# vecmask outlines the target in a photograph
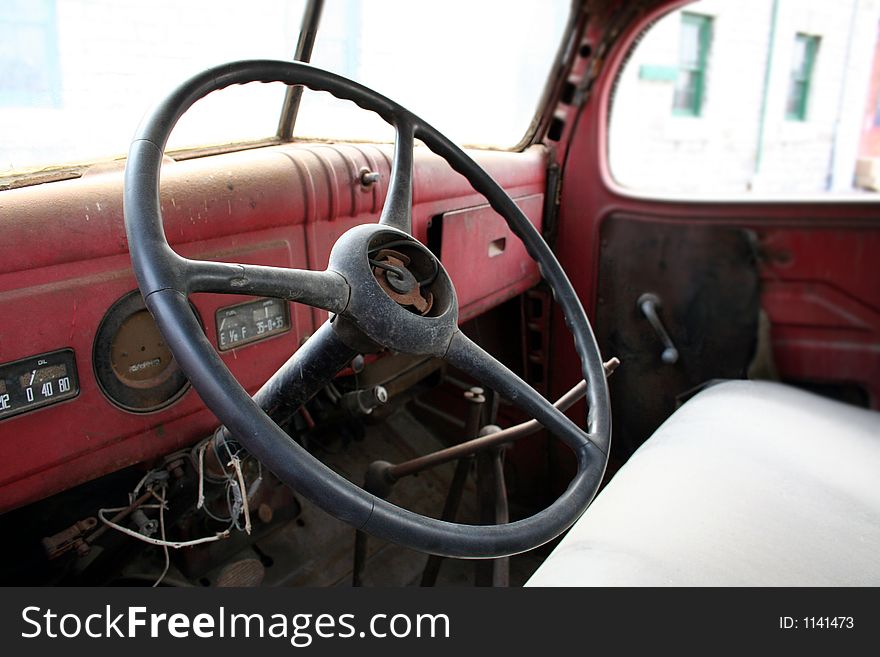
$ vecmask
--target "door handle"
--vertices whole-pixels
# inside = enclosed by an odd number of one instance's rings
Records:
[[[661,359],[664,364],[675,364],[679,358],[679,354],[663,324],[658,314],[658,310],[662,305],[660,299],[656,294],[650,293],[644,293],[637,299],[637,307],[649,322],[659,338],[664,348],[661,354]]]

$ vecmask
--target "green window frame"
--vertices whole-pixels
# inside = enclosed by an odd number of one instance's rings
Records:
[[[790,73],[789,87],[786,102],[786,119],[793,121],[806,121],[811,81],[819,44],[819,37],[798,32],[795,36],[795,44]]]
[[[683,12],[681,16],[682,21],[681,26],[678,73],[675,86],[673,102],[673,115],[697,117],[702,113],[705,96],[707,62],[712,35],[712,17],[706,15]]]

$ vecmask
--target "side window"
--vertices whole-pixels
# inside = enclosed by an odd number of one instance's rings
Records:
[[[880,190],[880,43],[880,2],[853,0],[698,0],[655,21],[637,41],[619,75],[609,109],[608,144],[609,171],[617,184],[634,192],[659,195],[732,197],[756,195],[811,196],[833,193],[858,197]]]

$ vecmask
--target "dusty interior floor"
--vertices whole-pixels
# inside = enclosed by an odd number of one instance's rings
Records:
[[[351,586],[355,530],[301,499],[302,514],[255,543],[255,548],[244,549],[230,561],[259,560],[264,567],[263,586]],[[398,462],[442,448],[446,443],[413,414],[421,411],[407,407],[399,410],[381,423],[368,427],[365,440],[354,442],[335,453],[317,453],[332,468],[354,482],[362,483],[367,464],[379,459]],[[418,586],[428,557],[424,554],[370,537],[368,544],[368,556],[362,579],[364,586]],[[436,517],[441,513],[455,466],[451,463],[400,481],[396,486],[390,500],[411,510]],[[475,561],[445,559],[441,565],[437,586],[469,586],[474,584]],[[545,549],[511,558],[510,563],[510,586],[521,586],[538,566],[549,550]],[[470,476],[462,501],[458,517],[459,522],[475,522],[477,504],[474,480]],[[216,582],[221,574],[219,569],[207,574],[207,581]]]

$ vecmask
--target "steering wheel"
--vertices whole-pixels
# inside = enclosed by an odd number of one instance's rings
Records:
[[[200,396],[240,444],[294,490],[330,514],[364,532],[425,552],[457,558],[489,558],[515,554],[544,544],[571,526],[589,505],[604,475],[610,439],[610,407],[602,360],[585,312],[560,264],[543,238],[503,189],[459,147],[405,108],[372,90],[340,76],[302,63],[251,59],[227,64],[202,72],[181,85],[144,118],[131,145],[125,173],[124,218],[133,267],[141,293],[173,355]],[[191,260],[174,253],[164,235],[159,192],[160,168],[167,139],[176,122],[196,101],[217,89],[253,82],[280,82],[330,93],[377,113],[397,130],[388,192],[379,222],[350,228],[333,246],[326,272]],[[574,450],[578,471],[563,494],[550,506],[531,517],[502,525],[478,526],[445,522],[406,510],[371,494],[332,471],[295,442],[270,417],[286,419],[360,353],[382,350],[441,357],[513,402]],[[587,385],[587,431],[582,430],[529,385],[458,330],[458,306],[454,287],[441,262],[411,235],[413,151],[415,137],[421,140],[483,195],[525,245],[561,308],[574,339]],[[329,311],[332,316],[270,379],[253,398],[235,380],[204,333],[188,302],[188,295],[199,292],[245,294],[286,299]]]

